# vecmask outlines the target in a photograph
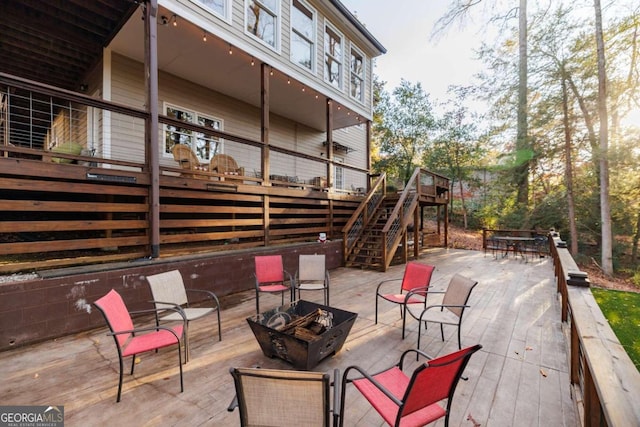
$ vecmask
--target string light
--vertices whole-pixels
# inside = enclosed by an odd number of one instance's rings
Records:
[[[207,35],[206,30],[203,34],[203,42],[207,42]]]
[[[233,53],[232,47],[233,46],[229,45],[229,55],[232,55]]]
[[[177,15],[175,14],[172,15],[173,25],[175,27],[177,27]]]
[[[255,61],[253,57],[251,59],[251,65],[252,67],[255,66]]]

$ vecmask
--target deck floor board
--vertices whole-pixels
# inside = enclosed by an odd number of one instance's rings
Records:
[[[122,401],[115,403],[118,377],[118,363],[113,341],[103,328],[0,353],[4,380],[0,386],[2,405],[64,405],[66,426],[106,425],[139,426],[181,425],[202,426],[238,426],[238,413],[226,411],[234,393],[232,378],[228,372],[231,366],[259,366],[267,368],[291,369],[285,361],[264,357],[246,321],[255,311],[255,291],[248,291],[223,299],[222,322],[223,340],[218,343],[214,321],[210,318],[190,323],[191,359],[184,367],[185,392],[180,394],[176,350],[168,349],[141,355],[133,377],[128,374],[130,359],[126,359]],[[560,306],[551,261],[546,259],[526,263],[512,257],[495,259],[477,251],[431,249],[421,254],[420,262],[437,266],[432,279],[433,288],[444,290],[454,272],[466,275],[480,282],[472,294],[463,324],[462,336],[463,346],[481,343],[484,349],[472,357],[465,373],[469,380],[460,382],[453,404],[450,426],[473,427],[475,422],[483,426],[576,426],[580,423],[570,391],[566,347],[560,321]],[[321,362],[314,370],[330,372],[356,364],[372,372],[385,368],[397,361],[402,351],[416,346],[418,324],[413,318],[407,319],[407,337],[402,341],[400,312],[397,305],[380,301],[378,325],[375,324],[375,288],[380,280],[401,277],[405,266],[397,265],[385,272],[340,268],[331,272],[331,306],[358,313],[357,319],[341,351]],[[383,426],[383,421],[358,393],[348,388],[345,421],[346,426]],[[441,340],[439,327],[431,325],[421,339],[421,348],[434,357],[457,349],[456,328],[445,327],[445,342]],[[279,296],[261,295],[260,306],[265,310],[279,304]],[[302,298],[322,304],[322,292],[305,292]],[[410,368],[417,366],[413,357]],[[434,426],[445,425],[439,420]]]

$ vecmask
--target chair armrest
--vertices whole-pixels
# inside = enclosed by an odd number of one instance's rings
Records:
[[[132,314],[155,313],[156,315],[161,312],[167,310],[178,312],[183,318],[183,322],[187,322],[186,316],[184,312],[180,306],[174,303],[170,302],[150,301],[152,303],[156,303],[156,302],[164,304],[171,305],[172,307],[157,308],[141,310],[133,311],[128,312]]]
[[[425,312],[426,313],[429,309],[436,308],[440,308],[442,312],[444,308],[467,308],[471,306],[467,305],[460,305],[446,304],[448,305],[443,304],[439,304],[437,305],[432,305],[428,306],[424,309],[420,315],[420,319],[418,320],[422,321],[422,318]]]
[[[428,360],[432,360],[434,358],[429,355],[423,351],[419,349],[408,349],[402,353],[401,357],[397,366],[402,370],[403,369],[404,361],[405,356],[409,354],[410,353],[416,353],[416,361],[420,355],[424,357]]]
[[[114,332],[108,332],[107,335],[110,336],[114,336],[124,334],[135,334],[139,332],[144,332],[153,331],[157,332],[160,330],[164,330],[169,332],[173,334],[179,343],[180,339],[173,329],[168,327],[162,326],[150,326],[152,327],[135,328],[130,330],[126,330]]]
[[[353,382],[353,379],[348,379],[348,375],[351,370],[355,370],[359,372],[362,376],[368,380],[398,406],[402,405],[402,402],[374,378],[368,373],[363,369],[356,365],[353,365],[346,368],[342,380],[342,390],[344,391],[345,384],[349,382]],[[341,398],[344,399],[344,394]]]
[[[384,280],[380,282],[379,283],[376,288],[376,294],[379,294],[379,290],[383,284],[386,284],[390,282],[397,282],[403,280],[400,278],[396,278],[394,279],[390,279]]]
[[[186,288],[185,290],[188,292],[199,293],[203,293],[207,295],[213,300],[215,301],[217,309],[221,307],[220,306],[219,300],[215,293],[207,290]]]
[[[422,287],[417,287],[410,290],[405,296],[405,304],[412,296],[417,295],[423,296],[426,300],[429,290],[430,286],[424,286]],[[433,293],[437,293],[437,290],[436,292]]]

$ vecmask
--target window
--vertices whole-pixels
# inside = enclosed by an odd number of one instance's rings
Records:
[[[359,53],[359,52],[352,48],[351,51],[351,89],[350,87],[351,96],[361,102],[364,102],[364,64],[363,55]]]
[[[203,6],[207,9],[220,16],[224,19],[228,19],[230,14],[230,0],[191,0]]]
[[[291,11],[291,61],[310,70],[314,69],[315,26],[314,19],[314,12],[307,7],[299,0],[293,0]]]
[[[344,169],[343,167],[336,164],[334,167],[334,188],[338,190],[342,190],[345,188],[344,175]],[[335,157],[334,160],[338,163],[344,163],[344,159]]]
[[[199,159],[206,161],[210,160],[215,154],[222,152],[222,141],[218,138],[199,132],[194,132],[190,130],[170,125],[165,125],[165,155],[172,155],[172,150],[174,145],[179,143],[187,145],[195,152]],[[169,117],[186,122],[197,124],[209,128],[217,130],[221,130],[222,126],[221,120],[210,117],[178,107],[170,105],[165,105],[165,114]]]
[[[251,34],[275,49],[277,48],[278,20],[278,4],[279,0],[248,0],[246,3],[246,30]]]
[[[342,38],[339,34],[327,25],[325,28],[325,80],[337,87],[342,88]]]

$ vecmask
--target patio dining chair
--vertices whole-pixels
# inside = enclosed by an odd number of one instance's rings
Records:
[[[446,291],[436,291],[430,290],[430,294],[444,293],[441,304],[432,304],[423,309],[419,309],[410,305],[405,305],[405,318],[407,313],[419,321],[417,348],[420,348],[421,329],[423,322],[426,330],[428,322],[440,324],[441,336],[444,342],[444,324],[457,326],[458,344],[459,349],[461,349],[461,325],[463,316],[465,309],[469,307],[467,304],[472,291],[478,282],[468,278],[459,274],[455,274],[451,279]]]
[[[181,321],[186,318],[185,341],[185,358],[187,362],[190,356],[189,343],[190,339],[188,331],[189,322],[213,314],[217,314],[217,325],[219,342],[222,338],[221,333],[220,304],[216,294],[210,291],[197,289],[186,289],[180,271],[176,270],[172,270],[166,272],[148,276],[146,278],[151,290],[153,301],[157,310],[156,312],[156,323],[159,324],[160,320],[167,321]],[[195,295],[202,295],[207,301],[207,306],[201,306],[195,307],[190,305],[188,294]]]
[[[259,306],[260,293],[280,293],[282,301],[281,305],[284,305],[284,295],[286,291],[291,291],[290,302],[293,298],[294,281],[290,273],[283,269],[282,255],[267,255],[263,256],[254,256],[255,268],[256,308],[256,313],[260,315],[260,304]]]
[[[122,298],[118,292],[113,289],[93,303],[103,315],[110,330],[109,335],[113,336],[118,354],[120,371],[117,397],[116,401],[120,403],[123,380],[123,358],[132,356],[131,375],[133,375],[136,355],[142,353],[166,347],[177,344],[180,375],[180,390],[184,392],[183,381],[181,347],[181,339],[186,328],[186,319],[180,324],[172,327],[158,326],[135,328],[130,315],[155,311],[155,309],[129,312]]]
[[[400,309],[400,314],[403,320],[402,331],[402,339],[405,339],[405,332],[406,316],[404,316],[404,306],[409,305],[420,304],[423,309],[426,308],[427,293],[435,266],[420,263],[413,261],[406,264],[404,274],[402,279],[397,278],[384,280],[379,283],[376,289],[375,318],[376,325],[378,321],[378,301],[381,299],[399,305]],[[391,284],[400,284],[399,293],[390,293]]]
[[[240,426],[261,426],[284,427],[313,426],[330,426],[333,418],[333,425],[337,425],[339,417],[337,410],[339,401],[339,388],[337,384],[341,375],[338,369],[334,370],[334,380],[336,384],[334,391],[333,417],[330,394],[332,382],[329,374],[320,372],[249,368],[231,368],[230,372],[234,380],[236,395],[229,406],[228,411],[239,408]]]
[[[445,426],[449,425],[450,411],[456,387],[471,356],[483,347],[479,344],[433,359],[419,349],[410,349],[403,352],[398,363],[376,374],[371,374],[358,366],[349,366],[344,372],[341,383],[340,426],[344,424],[345,414],[346,385],[352,383],[357,389],[390,426],[424,426],[443,417]],[[408,376],[403,370],[404,357],[413,352],[430,360],[421,364]],[[348,378],[351,371],[356,371],[360,376],[356,378]],[[446,406],[442,403],[446,398]]]
[[[324,305],[329,305],[329,293],[330,277],[329,272],[326,268],[325,254],[305,255],[299,255],[299,266],[295,276],[294,285],[294,300],[296,290],[300,299],[302,291],[323,291],[324,297]]]

